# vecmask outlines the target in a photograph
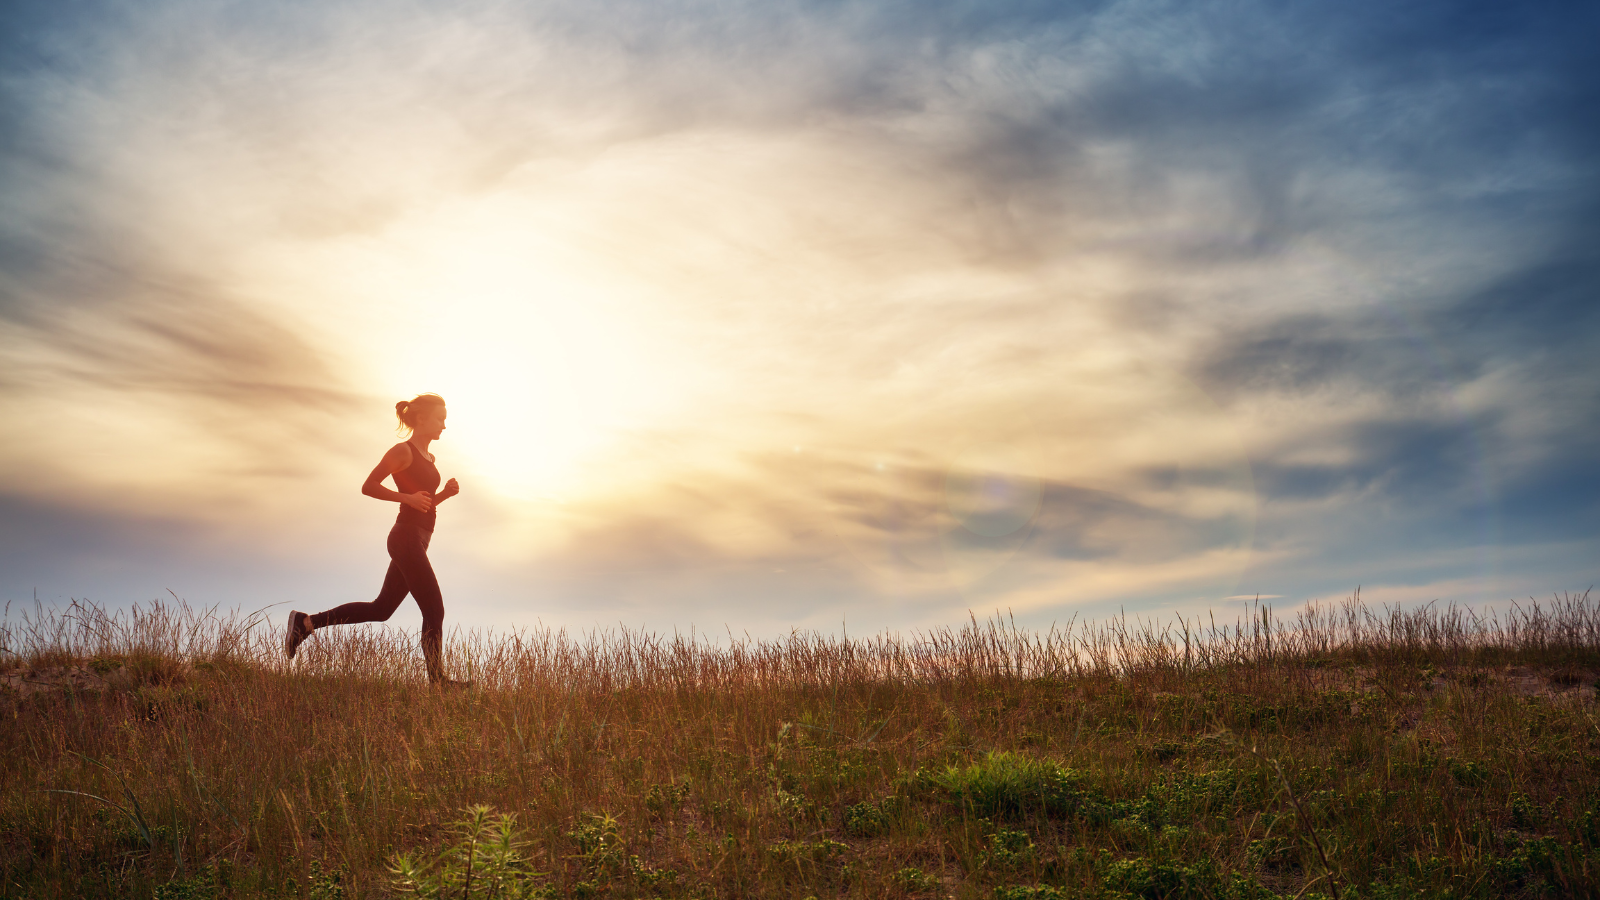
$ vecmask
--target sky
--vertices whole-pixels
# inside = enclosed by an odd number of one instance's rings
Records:
[[[170,597],[221,610],[315,611],[377,594],[394,507],[359,494],[363,477],[395,441],[394,402],[428,390],[447,399],[449,428],[432,450],[463,493],[442,507],[432,550],[451,627],[627,628],[769,637],[794,631],[915,631],[1003,613],[1030,627],[1127,615],[1235,617],[1258,597],[1282,609],[1354,593],[1375,604],[1524,602],[1600,582],[1600,64],[1600,8],[1582,3],[934,2],[257,2],[15,2],[0,9],[0,600],[17,610],[85,598],[116,609]],[[391,624],[415,630],[421,617],[408,602]]]

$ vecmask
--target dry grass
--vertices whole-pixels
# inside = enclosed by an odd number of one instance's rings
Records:
[[[1231,626],[1113,622],[1032,633],[998,619],[953,629],[861,640],[810,634],[727,644],[617,630],[577,637],[554,631],[454,635],[446,656],[478,689],[443,695],[426,686],[413,636],[371,627],[319,632],[292,666],[280,658],[277,630],[260,621],[164,603],[118,615],[86,604],[7,617],[0,631],[0,713],[11,725],[0,737],[0,897],[383,897],[395,891],[385,865],[395,851],[438,846],[464,807],[481,802],[516,815],[545,896],[1175,897],[1588,895],[1600,876],[1600,736],[1594,687],[1600,664],[1600,606],[1583,593],[1484,619],[1458,607],[1373,610],[1356,599],[1278,619],[1267,607]]]

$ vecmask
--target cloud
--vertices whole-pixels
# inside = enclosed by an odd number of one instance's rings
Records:
[[[0,460],[38,476],[8,493],[44,507],[233,522],[241,540],[307,547],[296,521],[354,522],[352,485],[386,439],[388,395],[443,389],[454,413],[443,451],[484,498],[460,500],[459,528],[477,537],[462,561],[502,588],[540,566],[571,596],[644,605],[654,584],[685,612],[769,585],[780,595],[834,606],[877,602],[907,618],[1001,599],[1042,610],[1095,597],[1164,604],[1258,587],[1289,597],[1362,561],[1382,570],[1413,549],[1594,534],[1594,310],[1597,173],[1584,7],[1342,6],[1339,11],[1214,4],[422,4],[399,12],[368,3],[248,5],[167,0],[140,7],[9,5],[0,42],[0,184],[9,212],[0,229],[0,414],[36,423]],[[1553,510],[1571,525],[1532,527]]]

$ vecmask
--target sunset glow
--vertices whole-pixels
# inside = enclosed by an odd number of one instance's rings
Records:
[[[1475,81],[1478,32],[1442,38],[1429,73],[1370,57],[1361,14],[1329,24],[1310,11],[1100,5],[1051,14],[923,15],[913,9],[420,5],[402,14],[357,2],[264,9],[160,0],[139,13],[17,11],[6,40],[38,49],[9,55],[0,310],[0,417],[18,424],[0,445],[10,526],[4,599],[73,597],[132,603],[169,588],[199,603],[258,608],[294,595],[310,606],[375,591],[392,507],[358,495],[360,479],[394,441],[393,402],[427,390],[447,398],[449,428],[434,449],[463,494],[442,510],[436,554],[452,623],[607,622],[778,632],[790,627],[914,627],[1007,608],[1040,625],[1081,614],[1234,610],[1242,597],[1435,596],[1475,603],[1588,585],[1595,529],[1593,328],[1582,302],[1592,291],[1593,129],[1567,121],[1565,38],[1531,23],[1505,40],[1554,49],[1506,63],[1499,94]],[[1521,144],[1496,137],[1509,110],[1541,123]],[[1415,34],[1454,33],[1420,12]]]

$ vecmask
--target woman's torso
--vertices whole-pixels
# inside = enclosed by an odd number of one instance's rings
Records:
[[[411,463],[408,467],[394,473],[393,477],[398,491],[405,494],[427,491],[431,497],[435,496],[441,480],[440,474],[432,461],[408,440],[407,445],[410,451]],[[431,509],[425,514],[401,502],[397,521],[422,527],[429,532],[433,531],[437,513]]]

